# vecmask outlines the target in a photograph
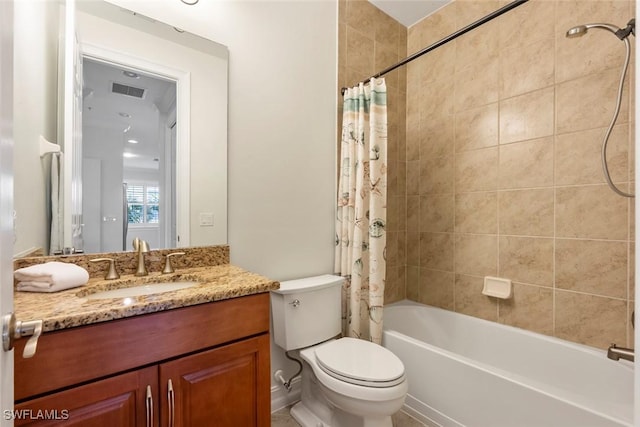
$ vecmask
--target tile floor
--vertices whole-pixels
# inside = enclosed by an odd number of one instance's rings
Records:
[[[273,427],[301,427],[289,414],[290,407],[287,407],[273,413],[272,412],[271,425]],[[400,411],[392,416],[393,426],[396,427],[424,427],[424,424],[423,424],[401,411]]]

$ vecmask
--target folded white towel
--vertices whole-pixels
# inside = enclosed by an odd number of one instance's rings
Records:
[[[72,288],[81,285],[68,286],[62,287],[62,286],[44,282],[18,282],[17,287],[17,291],[28,292],[46,292],[50,293]]]
[[[19,281],[17,288],[18,291],[43,292],[54,292],[81,286],[87,283],[89,279],[89,273],[83,268],[71,263],[66,263],[53,261],[22,268],[14,271],[14,278]]]

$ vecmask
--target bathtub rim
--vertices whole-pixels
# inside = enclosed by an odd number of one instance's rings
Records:
[[[399,336],[413,345],[419,346],[445,357],[451,358],[457,362],[492,375],[496,375],[503,380],[511,382],[533,391],[558,400],[597,416],[625,426],[634,427],[633,398],[631,404],[631,411],[628,417],[615,417],[609,414],[617,411],[602,412],[602,407],[598,410],[594,410],[589,404],[589,399],[570,399],[575,395],[568,391],[564,397],[562,393],[556,394],[544,389],[545,383],[536,380],[529,377],[508,371],[487,363],[475,360],[469,357],[421,340],[394,329],[384,327],[384,316],[383,319],[383,345],[385,345],[386,334]],[[491,327],[509,330],[516,328],[518,332],[537,339],[542,339],[549,342],[571,348],[573,350],[582,351],[599,358],[606,358],[606,351],[593,347],[538,333],[514,326],[507,325],[444,309],[408,300],[403,300],[385,305],[385,308],[396,308],[411,307],[431,309],[449,315],[458,315],[465,316],[467,320]],[[619,365],[633,376],[634,372],[633,365],[629,362],[625,361]],[[424,405],[429,405],[408,394],[413,398]],[[413,407],[409,409],[416,411]],[[439,413],[448,418],[445,414]]]
[[[519,333],[549,342],[556,343],[566,347],[576,347],[582,351],[598,356],[602,356],[606,358],[607,351],[602,349],[581,343],[575,342],[529,330],[516,326],[506,324],[495,321],[488,320],[462,313],[453,311],[430,305],[421,303],[407,299],[404,299],[393,303],[385,304],[384,309],[402,307],[424,307],[449,315],[460,315],[472,321],[498,328],[502,330],[516,329]],[[622,359],[617,362],[626,369],[633,372],[634,368],[634,363]],[[384,313],[383,316],[383,330],[386,330],[384,320]]]

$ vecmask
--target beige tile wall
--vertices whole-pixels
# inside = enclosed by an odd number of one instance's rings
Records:
[[[616,195],[605,185],[600,163],[601,140],[612,115],[624,49],[623,44],[608,32],[594,30],[580,39],[565,39],[566,29],[584,22],[609,22],[623,27],[635,12],[631,1],[567,1],[533,0],[407,66],[407,197],[407,297],[427,304],[603,348],[612,342],[631,345],[632,331],[628,321],[634,301],[632,201]],[[499,0],[456,1],[408,30],[407,47],[410,54],[507,3]],[[633,97],[629,96],[634,74],[631,69],[618,122],[610,140],[609,158],[613,178],[625,191],[633,187]],[[483,277],[487,275],[506,277],[514,281],[514,299],[503,301],[481,295]]]
[[[338,82],[340,87],[350,87],[395,63],[407,56],[407,29],[402,25],[365,0],[339,0],[339,59]],[[405,116],[406,106],[406,71],[402,68],[385,76],[387,84],[388,102],[388,163],[387,250],[387,274],[385,290],[385,301],[395,301],[405,298],[406,270],[406,187],[407,183],[406,174]],[[339,105],[338,132],[340,132],[342,121],[342,104],[339,96]]]
[[[532,0],[512,11],[386,76],[389,88],[389,157],[387,281],[386,302],[407,298],[451,310],[602,348],[614,342],[633,346],[630,319],[635,288],[633,278],[633,202],[613,194],[604,183],[600,162],[601,140],[613,112],[616,89],[624,51],[623,44],[607,32],[595,30],[579,39],[565,39],[566,30],[575,25],[591,22],[609,22],[622,27],[635,13],[633,0]],[[509,2],[505,0],[457,0],[408,30],[364,0],[339,0],[339,86],[350,86]],[[634,96],[634,67],[628,76],[623,105],[609,145],[609,163],[614,181],[624,189],[633,190]],[[503,302],[481,295],[483,277],[488,275],[508,276],[514,283],[514,298]]]

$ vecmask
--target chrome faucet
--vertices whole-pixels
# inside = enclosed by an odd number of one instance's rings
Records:
[[[133,241],[133,249],[137,252],[138,256],[138,261],[137,270],[135,274],[137,276],[144,276],[149,275],[145,265],[144,253],[149,253],[149,247],[147,242],[136,237]]]
[[[619,347],[616,346],[616,344],[612,344],[608,349],[607,354],[607,358],[617,361],[621,358],[629,361],[634,362],[634,349]]]

